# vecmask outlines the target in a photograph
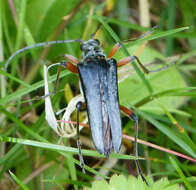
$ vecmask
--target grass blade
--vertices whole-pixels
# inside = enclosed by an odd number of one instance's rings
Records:
[[[9,172],[11,176],[18,184],[23,190],[29,190],[29,188],[24,184],[22,182],[15,174],[14,176],[14,172],[13,174],[10,170]]]
[[[178,165],[174,158],[170,157],[169,156],[170,162],[171,162],[173,166],[176,170],[178,173],[180,177],[184,183],[188,190],[193,190],[192,186],[190,184],[184,175],[182,171]]]

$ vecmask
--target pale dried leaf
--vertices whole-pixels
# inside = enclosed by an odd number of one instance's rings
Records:
[[[56,119],[52,106],[50,96],[48,96],[50,92],[49,93],[48,83],[48,79],[47,74],[48,70],[46,66],[44,64],[44,78],[45,94],[46,98],[45,99],[45,117],[49,125],[57,134],[61,136],[59,133],[58,127],[59,127],[58,123],[57,123]]]

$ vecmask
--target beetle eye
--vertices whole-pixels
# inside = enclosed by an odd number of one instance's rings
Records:
[[[100,45],[100,41],[97,39],[93,39],[98,43],[96,44]]]

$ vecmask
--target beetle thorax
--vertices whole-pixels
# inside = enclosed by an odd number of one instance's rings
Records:
[[[98,56],[105,57],[105,55],[103,51],[100,47],[99,41],[94,39],[90,39],[92,40],[89,40],[85,42],[82,43],[81,49],[83,53],[82,52],[83,61],[84,61],[89,58],[94,58]]]

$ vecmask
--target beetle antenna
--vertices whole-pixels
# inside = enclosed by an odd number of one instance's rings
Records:
[[[150,72],[158,72],[163,71],[170,67],[171,65],[175,65],[177,63],[174,62],[172,62],[160,68],[152,70],[147,70]]]
[[[153,31],[154,33],[154,30],[158,28],[158,25],[157,25],[153,27],[149,30],[143,34],[136,38],[132,38],[127,40],[122,41],[125,43],[126,42],[134,41],[138,39],[142,39],[152,34]]]
[[[68,43],[77,42],[82,43],[84,42],[80,39],[77,39],[73,40],[62,40],[52,41],[37,43],[30,46],[27,46],[21,49],[20,49],[11,55],[8,59],[5,65],[5,71],[7,71],[7,69],[9,65],[9,64],[12,60],[14,57],[23,52],[27,50],[32,49],[37,47],[41,47],[54,44],[59,44]]]
[[[145,38],[146,36],[151,35],[152,32],[154,32],[154,30],[158,28],[158,25],[155,25],[155,26],[150,29],[150,30],[139,36],[139,39]]]

